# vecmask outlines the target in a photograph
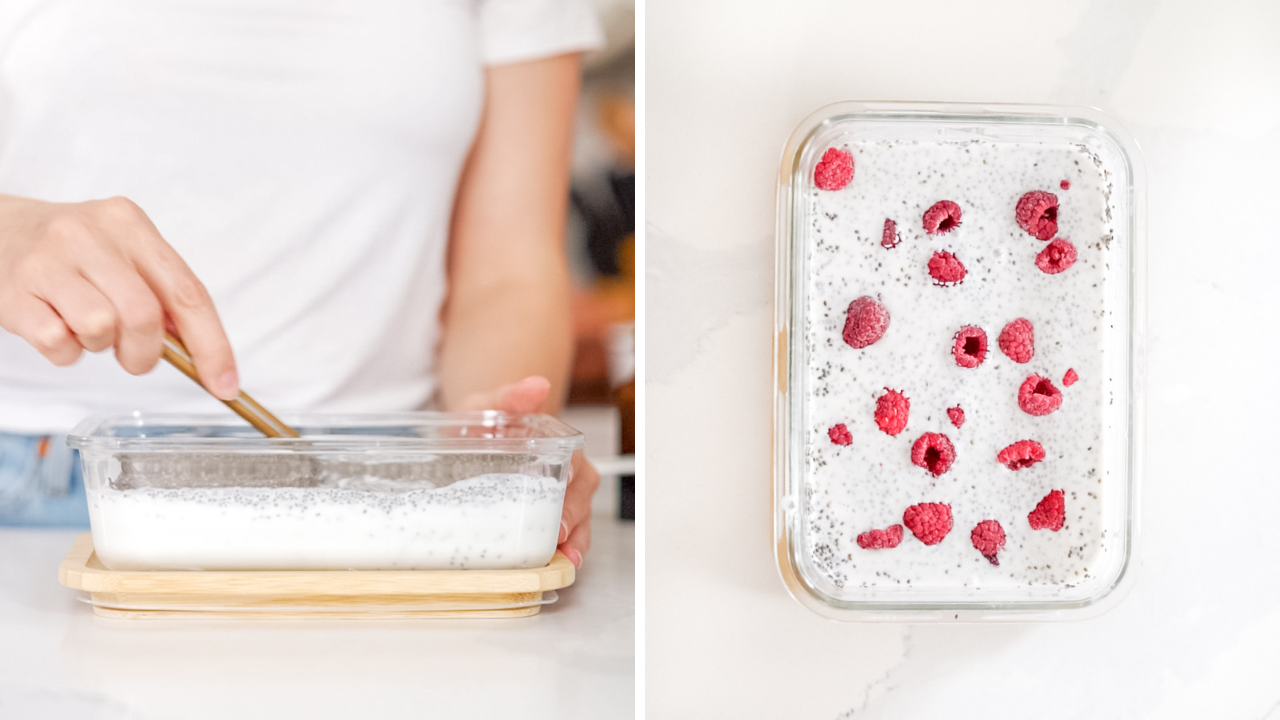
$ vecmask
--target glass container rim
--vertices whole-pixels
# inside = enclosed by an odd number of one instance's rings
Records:
[[[557,418],[544,414],[516,414],[488,410],[471,412],[420,411],[370,413],[282,413],[279,418],[287,424],[301,428],[318,426],[351,429],[387,427],[391,425],[428,427],[473,426],[488,428],[523,426],[531,432],[528,437],[429,437],[368,434],[305,436],[298,438],[273,438],[260,435],[242,420],[230,414],[163,413],[137,412],[126,414],[90,416],[81,421],[67,436],[67,444],[74,449],[91,451],[174,452],[242,450],[253,452],[360,452],[374,449],[394,451],[468,453],[480,452],[567,453],[582,449],[585,443],[583,434]],[[195,428],[242,428],[255,434],[209,437],[171,436],[115,436],[107,433],[116,428],[174,427],[187,426]]]

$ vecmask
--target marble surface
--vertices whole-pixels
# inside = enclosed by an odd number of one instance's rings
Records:
[[[1276,531],[1280,478],[1275,459],[1280,391],[1271,371],[1280,355],[1280,233],[1276,207],[1280,147],[1280,4],[1272,2],[1141,2],[1132,0],[1060,2],[774,2],[650,0],[647,7],[647,306],[646,703],[649,717],[817,718],[1228,718],[1280,720],[1280,534]],[[770,549],[770,361],[775,179],[782,144],[800,119],[825,104],[850,99],[986,101],[1096,105],[1123,121],[1143,148],[1149,181],[1148,463],[1143,499],[1144,562],[1130,596],[1105,615],[1085,621],[1037,625],[833,624],[804,609],[784,592]]]
[[[634,525],[598,516],[593,526],[593,546],[574,586],[560,592],[560,600],[532,618],[493,620],[379,621],[146,621],[101,619],[57,582],[57,567],[77,533],[72,531],[0,529],[0,718],[102,720],[335,718],[419,718],[423,717],[581,719],[632,718],[635,700],[634,681],[635,584]]]

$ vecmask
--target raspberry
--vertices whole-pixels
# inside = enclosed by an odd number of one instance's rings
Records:
[[[1069,387],[1078,381],[1078,376],[1074,369],[1069,368],[1064,375],[1062,383],[1065,387]]]
[[[976,368],[984,362],[988,346],[987,336],[984,330],[979,327],[966,325],[961,328],[955,336],[953,348],[953,356],[957,365],[966,368]]]
[[[998,338],[998,344],[1002,352],[1012,360],[1018,363],[1028,363],[1034,355],[1034,333],[1032,324],[1026,318],[1018,318],[1006,325],[1002,330]]]
[[[1033,440],[1021,440],[1006,447],[998,453],[997,460],[1011,470],[1017,470],[1029,467],[1045,459],[1045,452],[1041,444]]]
[[[965,421],[965,414],[963,409],[959,405],[946,410],[947,415],[954,427],[959,428],[962,426]]]
[[[1047,274],[1056,274],[1064,271],[1073,265],[1077,258],[1077,252],[1073,244],[1065,239],[1059,238],[1050,242],[1035,258],[1035,263],[1038,268]]]
[[[961,209],[955,202],[944,200],[936,203],[923,214],[923,224],[925,231],[929,234],[934,235],[946,233],[961,225]]]
[[[912,463],[920,467],[924,468],[934,476],[940,476],[949,469],[955,458],[955,450],[949,439],[943,434],[927,432],[920,436],[913,445],[911,455]]]
[[[845,188],[850,182],[854,173],[854,162],[851,152],[835,148],[828,148],[814,169],[814,183],[818,188],[828,191],[835,191]]]
[[[1057,233],[1057,224],[1056,219],[1058,207],[1058,199],[1051,193],[1040,191],[1032,191],[1023,195],[1016,204],[1015,217],[1018,224],[1022,229],[1040,240],[1049,240]]]
[[[1022,410],[1034,416],[1043,416],[1055,411],[1061,405],[1063,398],[1060,391],[1047,379],[1037,374],[1031,374],[1021,385],[1018,392],[1018,404]]]
[[[967,273],[964,265],[954,254],[944,251],[938,251],[933,254],[927,265],[929,273],[937,285],[956,285],[962,282]]]
[[[950,505],[940,503],[921,503],[909,507],[904,511],[903,522],[920,541],[927,545],[934,545],[940,542],[952,529],[952,518]]]
[[[877,399],[875,418],[877,425],[882,431],[891,436],[895,436],[901,432],[907,424],[910,405],[909,399],[899,391],[885,388],[886,393]]]
[[[1070,187],[1070,182],[1065,179],[1060,181],[1059,185],[1062,190],[1068,190]]]
[[[1057,533],[1064,525],[1065,519],[1065,509],[1064,492],[1060,490],[1053,490],[1041,500],[1033,511],[1028,514],[1028,520],[1032,530],[1047,529]]]
[[[886,248],[895,248],[901,241],[901,236],[897,233],[895,220],[890,219],[886,219],[884,225],[881,244]]]
[[[1005,546],[1005,533],[997,520],[983,520],[975,526],[971,532],[971,540],[975,548],[994,565],[999,566],[997,552]]]
[[[841,423],[835,425],[829,429],[828,434],[832,443],[842,446],[849,446],[852,442],[852,437],[850,432],[847,428],[845,424]]]
[[[859,534],[856,539],[858,546],[864,549],[889,549],[897,547],[903,536],[903,525],[895,524],[885,529],[875,529]]]
[[[848,308],[846,322],[843,332],[843,340],[854,349],[862,349],[878,341],[885,333],[889,324],[889,315],[884,306],[870,296],[864,296],[852,301]]]

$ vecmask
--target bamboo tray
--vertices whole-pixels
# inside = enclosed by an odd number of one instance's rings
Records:
[[[576,574],[572,563],[559,550],[548,565],[537,569],[433,571],[110,571],[95,556],[91,533],[80,534],[59,567],[59,580],[64,586],[81,591],[98,616],[118,618],[496,618],[532,616],[556,597],[555,590],[572,585]]]

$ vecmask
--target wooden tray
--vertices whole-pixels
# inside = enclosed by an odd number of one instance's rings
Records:
[[[547,566],[535,569],[507,570],[414,571],[110,571],[96,558],[90,532],[79,536],[58,569],[61,584],[85,593],[97,616],[122,618],[180,617],[189,618],[223,617],[242,618],[418,618],[465,617],[476,618],[521,617],[537,614],[556,590],[573,584],[576,570],[566,556],[558,551]]]

